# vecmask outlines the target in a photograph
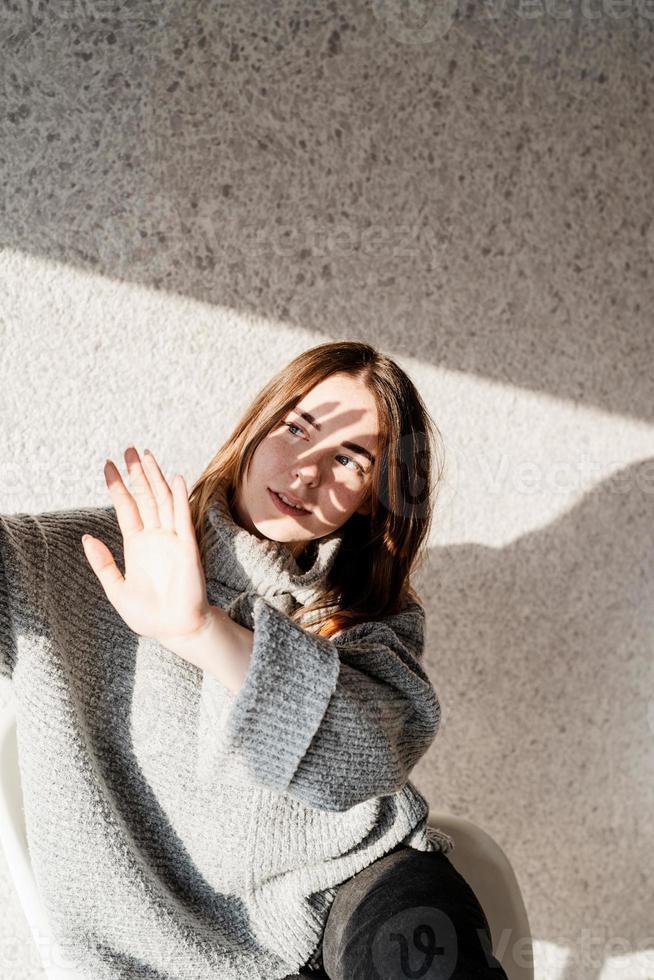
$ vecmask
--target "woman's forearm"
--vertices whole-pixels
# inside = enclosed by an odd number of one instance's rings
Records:
[[[248,671],[252,653],[254,635],[252,631],[242,626],[230,618],[229,614],[219,607],[211,606],[210,613],[206,625],[200,633],[193,636],[176,638],[161,644],[168,649],[216,677],[226,687],[235,693],[240,690]]]

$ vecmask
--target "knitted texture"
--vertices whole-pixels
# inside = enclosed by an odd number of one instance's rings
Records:
[[[151,980],[281,980],[305,965],[319,964],[322,934],[338,885],[402,842],[424,851],[451,849],[452,839],[427,827],[428,805],[407,775],[435,738],[440,720],[439,702],[423,668],[424,610],[415,603],[393,616],[345,629],[328,641],[292,621],[289,614],[315,597],[342,544],[339,530],[317,541],[312,567],[302,571],[284,545],[252,535],[236,524],[220,495],[205,516],[208,546],[206,565],[208,599],[253,632],[252,660],[242,688],[236,693],[152,640],[133,634],[110,604],[84,555],[80,537],[86,531],[106,542],[124,572],[122,538],[113,506],[0,516],[0,673],[11,681],[16,705],[18,745],[28,842],[36,881],[63,956],[94,980],[140,978]]]

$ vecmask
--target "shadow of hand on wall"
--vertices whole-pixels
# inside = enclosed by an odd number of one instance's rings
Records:
[[[654,722],[652,686],[652,644],[654,636],[654,459],[646,460],[617,472],[552,524],[497,551],[469,544],[433,550],[420,589],[428,611],[426,666],[441,701],[444,719],[433,746],[413,772],[435,809],[465,816],[491,829],[514,863],[535,937],[571,949],[564,980],[591,980],[599,976],[604,957],[629,952],[638,938],[652,937],[645,855],[652,852],[651,829]]]

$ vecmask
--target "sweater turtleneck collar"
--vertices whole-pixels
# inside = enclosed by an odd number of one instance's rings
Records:
[[[255,592],[265,597],[291,595],[300,606],[307,604],[317,597],[324,587],[327,576],[334,563],[342,542],[342,527],[311,542],[308,568],[302,568],[285,544],[266,538],[260,538],[237,524],[229,507],[225,486],[219,485],[213,495],[205,516],[205,525],[207,537],[206,568],[207,580],[213,579],[237,591]]]

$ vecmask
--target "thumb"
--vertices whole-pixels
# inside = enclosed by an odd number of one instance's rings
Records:
[[[113,603],[112,596],[116,594],[124,584],[124,579],[108,547],[101,541],[85,533],[82,537],[83,547],[88,561],[92,569],[98,578],[107,596]]]

